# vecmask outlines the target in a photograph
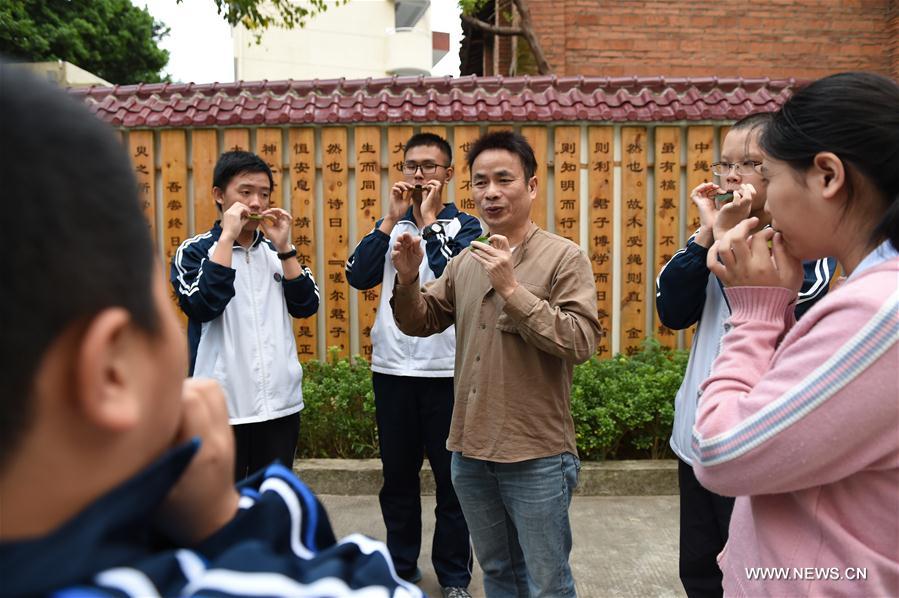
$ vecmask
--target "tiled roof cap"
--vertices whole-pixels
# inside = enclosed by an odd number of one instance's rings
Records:
[[[799,81],[788,79],[622,77],[616,78],[540,76],[539,77],[395,77],[388,78],[291,80],[196,84],[145,84],[68,90],[85,102],[101,119],[120,127],[189,127],[250,125],[453,122],[603,121],[610,122],[633,122],[735,120],[755,112],[774,111],[799,87]]]

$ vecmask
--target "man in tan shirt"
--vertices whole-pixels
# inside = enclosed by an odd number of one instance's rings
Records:
[[[452,477],[485,578],[487,596],[575,596],[574,584],[568,560],[572,544],[568,510],[579,467],[569,401],[573,366],[592,357],[600,332],[595,303],[595,289],[590,262],[576,244],[542,230],[530,221],[530,208],[537,191],[536,158],[524,137],[507,131],[481,136],[468,153],[474,201],[481,217],[492,233],[489,242],[473,242],[448,264],[442,276],[421,291],[418,280],[419,266],[424,256],[418,239],[409,233],[399,236],[391,254],[398,276],[392,302],[394,317],[400,330],[411,336],[429,336],[455,324],[457,339],[455,366],[455,403],[447,447],[452,452]]]

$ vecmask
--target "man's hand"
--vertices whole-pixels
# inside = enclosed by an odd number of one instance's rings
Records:
[[[201,446],[191,463],[166,498],[157,516],[158,525],[176,543],[186,546],[194,545],[218,530],[233,518],[237,511],[239,498],[233,482],[235,453],[233,433],[228,421],[228,413],[224,395],[218,384],[212,380],[188,379],[184,383],[182,397],[182,416],[175,444],[180,444],[196,437],[200,438]]]
[[[261,227],[266,237],[271,240],[276,250],[281,253],[289,251],[291,246],[292,220],[291,215],[286,211],[280,208],[270,208],[262,213],[263,218],[261,222]]]
[[[786,288],[798,294],[803,280],[803,269],[801,261],[788,253],[783,243],[782,235],[770,228],[764,229],[750,236],[750,232],[758,223],[758,218],[751,217],[739,223],[714,244],[708,253],[707,264],[709,270],[719,278],[725,286],[753,286]],[[769,249],[768,244],[773,238],[773,251]]]
[[[250,210],[247,206],[239,202],[235,202],[229,209],[222,214],[221,224],[223,231],[222,235],[232,242],[240,236],[244,226],[249,221]]]
[[[713,235],[716,240],[724,237],[726,233],[732,229],[738,224],[749,217],[751,211],[753,198],[756,193],[754,186],[750,184],[741,184],[740,189],[733,191],[733,200],[719,208],[716,213],[713,224]]]
[[[507,238],[498,234],[492,234],[487,243],[472,240],[470,253],[475,260],[483,266],[493,287],[504,299],[508,299],[518,286],[518,282],[515,276],[513,265],[513,255]]]
[[[400,284],[410,284],[416,280],[419,274],[419,269],[423,259],[424,253],[420,244],[420,237],[411,235],[410,233],[404,233],[398,236],[391,254],[392,261],[397,271],[397,279]]]

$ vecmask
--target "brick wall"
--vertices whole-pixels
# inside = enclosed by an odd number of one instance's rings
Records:
[[[555,74],[606,76],[719,76],[816,78],[830,73],[847,70],[867,70],[899,77],[899,0],[719,0],[713,3],[700,2],[641,0],[527,0],[541,43]]]
[[[509,75],[514,51],[515,38],[510,36],[496,36],[494,61],[494,73],[500,75]],[[514,9],[511,0],[497,0],[496,4],[495,25],[507,27],[516,25],[508,18]]]
[[[889,36],[889,46],[891,61],[891,74],[894,79],[899,80],[899,0],[890,0],[890,12],[888,28]]]

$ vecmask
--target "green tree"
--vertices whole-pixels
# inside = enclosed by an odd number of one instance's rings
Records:
[[[124,84],[162,81],[161,71],[168,61],[169,53],[156,45],[170,32],[164,24],[155,20],[146,9],[137,8],[128,0],[0,0],[0,53],[13,59],[36,62],[62,60],[70,62],[112,83]]]

